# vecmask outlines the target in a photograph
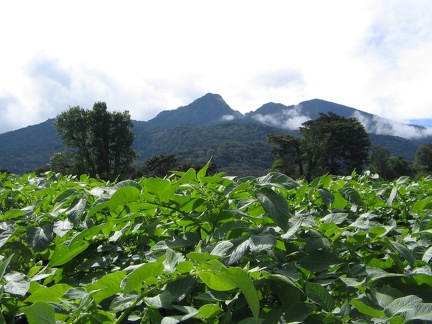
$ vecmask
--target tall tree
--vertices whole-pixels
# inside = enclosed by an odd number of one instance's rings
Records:
[[[348,174],[355,170],[361,173],[369,159],[369,149],[371,145],[368,134],[362,124],[355,117],[346,118],[331,112],[327,114],[320,114],[319,118],[305,122],[300,129],[300,133],[303,137],[307,160],[307,179],[324,173],[337,174]]]
[[[276,158],[276,162],[275,167],[280,166],[285,170],[282,172],[294,172],[294,176],[298,173],[301,177],[305,177],[308,181],[313,177],[328,173],[342,175],[351,173],[354,169],[361,173],[367,162],[369,157],[369,148],[371,144],[366,131],[361,123],[355,118],[346,118],[330,112],[329,114],[321,114],[319,118],[305,122],[300,129],[300,138],[295,138],[289,135],[269,135],[268,139],[270,143],[277,146],[272,148],[271,152]]]
[[[78,106],[72,108],[58,115],[54,124],[57,129],[57,135],[62,138],[73,157],[72,161],[74,162],[73,169],[76,173],[87,173],[94,177],[98,176],[103,179],[108,180],[113,180],[119,177],[124,178],[131,171],[133,162],[136,156],[135,151],[131,148],[134,138],[131,128],[133,125],[128,111],[120,112],[108,112],[107,107],[105,102],[96,102],[92,110],[86,110]]]

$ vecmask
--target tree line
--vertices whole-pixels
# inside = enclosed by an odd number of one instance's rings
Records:
[[[268,140],[272,145],[271,153],[276,159],[272,168],[294,178],[304,178],[309,181],[314,178],[327,173],[335,175],[349,175],[352,171],[361,172],[367,169],[377,174],[385,180],[392,180],[402,176],[409,176],[420,177],[432,174],[432,143],[419,146],[415,156],[415,160],[413,164],[398,156],[392,156],[390,150],[382,146],[372,144],[363,125],[354,117],[348,118],[342,117],[330,112],[329,114],[320,114],[319,118],[305,122],[300,129],[300,138],[289,135],[268,135]]]
[[[367,169],[379,174],[384,179],[391,180],[402,175],[417,176],[432,174],[432,143],[423,145],[418,148],[414,163],[410,163],[402,158],[391,156],[391,152],[386,148],[372,144],[363,125],[355,117],[347,118],[331,113],[321,114],[319,118],[305,122],[300,128],[298,137],[290,135],[268,135],[267,139],[271,146],[270,153],[276,158],[272,168],[293,178],[305,178],[307,181],[327,173],[335,175],[349,175],[352,171],[361,172]],[[179,162],[174,154],[154,156],[148,159],[138,169],[134,164],[137,154],[131,147],[134,140],[134,135],[131,130],[133,126],[129,112],[108,112],[106,102],[96,102],[90,111],[77,106],[59,114],[54,123],[58,135],[65,143],[65,150],[52,156],[48,165],[40,170],[49,170],[66,174],[78,174],[87,173],[92,177],[112,181],[137,177],[145,175],[163,177],[173,170],[186,170],[191,167],[200,167],[189,162]],[[213,173],[217,172],[219,166],[214,161],[210,166]]]

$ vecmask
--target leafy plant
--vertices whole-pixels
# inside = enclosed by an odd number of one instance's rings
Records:
[[[329,322],[340,323],[402,323],[432,320],[432,281],[430,261],[432,257],[432,179],[426,177],[415,182],[406,176],[392,182],[384,182],[369,173],[338,177],[325,175],[310,182],[295,181],[284,175],[272,172],[262,177],[233,178],[221,174],[207,176],[208,163],[203,169],[175,173],[165,178],[144,178],[113,183],[99,181],[84,175],[79,178],[48,173],[43,176],[0,174],[0,323],[27,321],[31,323],[251,323]]]

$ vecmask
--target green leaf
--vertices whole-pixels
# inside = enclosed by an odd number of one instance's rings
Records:
[[[346,188],[343,192],[344,196],[348,199],[349,202],[355,204],[359,206],[364,206],[364,203],[361,197],[357,191],[355,189],[351,188]]]
[[[378,317],[385,316],[385,315],[384,311],[376,308],[374,308],[368,305],[363,301],[359,299],[351,299],[350,304],[356,308],[360,313],[373,317]]]
[[[256,178],[257,185],[258,184],[262,186],[274,187],[278,187],[282,189],[286,189],[286,190],[298,188],[299,184],[291,178],[284,174],[276,172],[270,172],[264,176]]]
[[[259,316],[260,305],[257,291],[252,280],[248,274],[242,269],[238,268],[228,268],[227,270],[223,269],[223,272],[228,275],[229,278],[239,287],[246,299],[252,312],[253,316],[257,319]]]
[[[5,244],[14,233],[14,229],[13,228],[9,228],[5,230],[0,232],[0,248]]]
[[[237,288],[237,285],[229,276],[224,273],[217,271],[203,271],[198,274],[199,278],[203,281],[205,285],[214,290],[219,291],[229,291],[234,289]]]
[[[76,226],[81,222],[86,206],[87,202],[87,196],[84,194],[82,194],[81,197],[76,197],[70,209],[66,211],[66,214],[69,220]]]
[[[197,179],[201,182],[203,181],[206,175],[207,171],[210,166],[211,162],[211,159],[210,159],[203,168],[200,169],[197,173]]]
[[[306,303],[302,302],[298,302],[289,306],[286,310],[284,314],[284,319],[286,323],[293,323],[300,322],[302,323],[311,313],[311,307]]]
[[[330,207],[333,203],[335,199],[334,195],[327,189],[323,188],[325,189],[319,189],[317,190],[324,204],[328,207]]]
[[[60,237],[62,237],[68,233],[72,228],[73,230],[73,224],[67,219],[63,220],[59,220],[55,222],[54,223],[53,228],[53,232]]]
[[[249,244],[250,251],[254,253],[259,253],[262,251],[267,251],[272,250],[273,247],[275,247],[277,241],[275,236],[273,235],[268,234],[266,235],[252,235],[249,239],[250,243]]]
[[[211,254],[207,252],[191,252],[187,254],[187,257],[192,260],[197,262],[198,264],[202,264],[210,260],[215,259],[221,259],[222,257],[222,256]]]
[[[11,260],[14,255],[13,254],[11,255],[3,261],[2,262],[1,264],[0,262],[0,281],[1,281],[3,277],[7,267],[9,264]]]
[[[35,252],[42,252],[48,247],[51,242],[52,237],[53,229],[52,225],[47,223],[41,226],[43,227],[36,227],[32,226],[28,228],[26,240],[28,244],[32,247]]]
[[[123,181],[116,183],[113,187],[113,189],[117,190],[124,187],[134,187],[141,191],[142,189],[141,185],[137,182],[133,180],[123,180]]]
[[[4,279],[6,280],[6,284],[4,287],[4,291],[13,295],[24,297],[30,287],[30,283],[26,276],[23,274],[19,272],[15,271],[12,271],[4,275]]]
[[[315,250],[310,253],[306,256],[299,260],[299,264],[303,267],[311,271],[315,271],[317,272],[324,271],[328,270],[330,266],[338,264],[342,261],[340,258],[331,252]]]
[[[178,254],[177,256],[176,252],[171,249],[167,249],[166,252],[165,256],[166,256],[164,261],[163,262],[165,269],[166,272],[171,273],[175,271],[176,269],[176,267],[180,260]]]
[[[397,195],[398,191],[397,187],[393,187],[389,197],[387,201],[387,204],[391,206],[392,205],[394,200]]]
[[[169,292],[173,300],[173,301],[177,302],[182,300],[187,297],[194,288],[197,281],[197,279],[193,276],[188,276],[190,277],[181,278],[167,284],[165,288],[166,291]]]
[[[49,262],[49,265],[53,267],[58,266],[65,264],[70,261],[78,255],[85,250],[86,250],[89,245],[89,243],[85,241],[81,241],[80,244],[77,244],[72,247],[71,247],[67,245],[57,245]]]
[[[202,318],[207,319],[214,317],[223,313],[223,310],[219,307],[213,304],[205,304],[199,308],[199,313]]]
[[[390,241],[390,242],[397,251],[401,256],[401,257],[409,262],[412,267],[416,259],[412,256],[412,255],[408,248],[398,242]]]
[[[108,206],[111,211],[114,211],[118,206],[122,206],[128,202],[134,201],[137,200],[140,195],[140,190],[133,186],[123,186],[118,189],[112,196],[109,201]]]
[[[290,210],[286,199],[282,196],[271,189],[263,187],[255,191],[255,195],[257,199],[261,204],[264,209],[270,216],[275,223],[284,231],[288,231],[289,227]]]
[[[122,291],[121,287],[121,283],[126,276],[126,271],[116,271],[106,275],[101,278],[94,283],[86,287],[87,291],[91,292],[92,291],[98,291],[91,295],[98,305],[102,300],[103,300],[116,294]]]
[[[287,308],[293,304],[304,300],[304,295],[302,290],[298,287],[295,284],[290,278],[284,275],[280,274],[273,274],[265,277],[268,286],[271,291],[278,296],[279,300],[283,307]]]
[[[55,313],[55,307],[52,305],[45,302],[37,302],[32,305],[23,309],[23,312],[26,316],[27,320],[29,324],[56,324]]]
[[[407,311],[417,305],[421,303],[422,303],[422,299],[417,296],[413,295],[408,295],[410,296],[406,296],[398,298],[391,302],[384,310],[387,316],[393,316]]]
[[[334,309],[335,303],[334,299],[332,297],[329,293],[324,287],[319,284],[310,282],[306,282],[306,294],[308,298],[309,298],[314,302],[318,304],[324,309],[329,312],[330,312]]]
[[[160,308],[171,309],[172,307],[172,298],[171,294],[167,291],[165,291],[160,294],[156,296],[153,297],[149,297],[145,298],[145,302],[148,306],[153,307],[158,309]]]
[[[63,295],[72,287],[66,284],[56,284],[50,287],[42,288],[41,288],[32,293],[29,297],[24,300],[24,302],[35,303],[39,301],[48,302],[58,303],[60,301],[59,298],[63,296]]]
[[[134,270],[122,281],[121,286],[123,290],[123,294],[125,295],[137,289],[141,288],[145,280],[151,277],[155,277],[160,276],[163,272],[165,266],[161,263],[146,263]]]
[[[144,184],[144,187],[145,191],[149,192],[155,195],[162,201],[168,202],[172,195],[171,189],[171,185],[170,181],[166,179],[156,178],[147,178]]]
[[[105,195],[107,196],[102,196],[95,200],[91,207],[88,209],[87,216],[89,218],[97,212],[107,207],[109,207],[111,196]]]
[[[430,303],[423,303],[414,306],[406,312],[405,317],[405,321],[415,320],[426,321],[432,321],[432,304]]]

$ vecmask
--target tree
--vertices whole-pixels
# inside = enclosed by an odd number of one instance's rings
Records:
[[[301,138],[295,138],[289,135],[270,135],[268,138],[269,142],[277,146],[270,151],[276,158],[276,166],[281,166],[285,172],[293,172],[305,177],[309,182],[313,177],[328,173],[338,175],[344,175],[349,174],[354,170],[361,172],[364,168],[369,158],[369,148],[371,144],[366,131],[361,123],[355,118],[346,118],[330,112],[329,114],[320,114],[320,118],[305,122],[300,129]]]
[[[124,178],[133,168],[132,164],[136,156],[135,151],[131,148],[134,138],[134,136],[130,129],[133,127],[128,111],[120,112],[108,112],[107,107],[105,102],[96,102],[92,110],[86,110],[78,106],[72,108],[58,115],[54,124],[57,129],[57,136],[61,137],[68,150],[68,153],[74,157],[67,160],[73,161],[72,169],[76,173],[87,173],[93,177],[99,177],[106,180],[114,180],[119,177]],[[60,156],[55,156],[54,161],[59,160]]]
[[[165,177],[171,170],[175,169],[176,163],[177,163],[177,159],[175,155],[171,154],[169,155],[162,155],[154,156],[146,160],[144,163],[150,174],[157,177]]]
[[[392,156],[389,160],[389,170],[390,168],[389,176],[388,180],[393,180],[398,178],[402,176],[413,176],[413,168],[412,164],[401,157],[399,156]]]
[[[310,159],[307,161],[309,178],[313,175],[317,175],[327,172],[331,174],[349,174],[354,170],[361,172],[368,161],[369,155],[369,150],[371,143],[368,137],[368,134],[362,124],[355,117],[346,118],[333,113],[329,111],[328,115],[321,113],[319,118],[305,122],[300,129],[300,133],[303,137],[305,142],[307,157]],[[318,168],[318,174],[313,171]]]
[[[299,177],[303,175],[303,155],[301,145],[302,143],[300,139],[290,135],[268,135],[268,142],[273,145],[272,149],[270,150],[271,154],[275,156],[276,160],[271,168],[273,169],[291,176],[292,177]]]
[[[428,175],[432,174],[432,143],[428,143],[430,144],[424,144],[419,146],[416,152],[415,157],[414,166],[419,176],[424,175]]]
[[[371,162],[369,167],[372,172],[377,173],[381,177],[386,180],[390,179],[392,175],[391,174],[390,163],[389,163],[391,156],[391,151],[384,147],[380,145],[373,145],[371,148]]]

